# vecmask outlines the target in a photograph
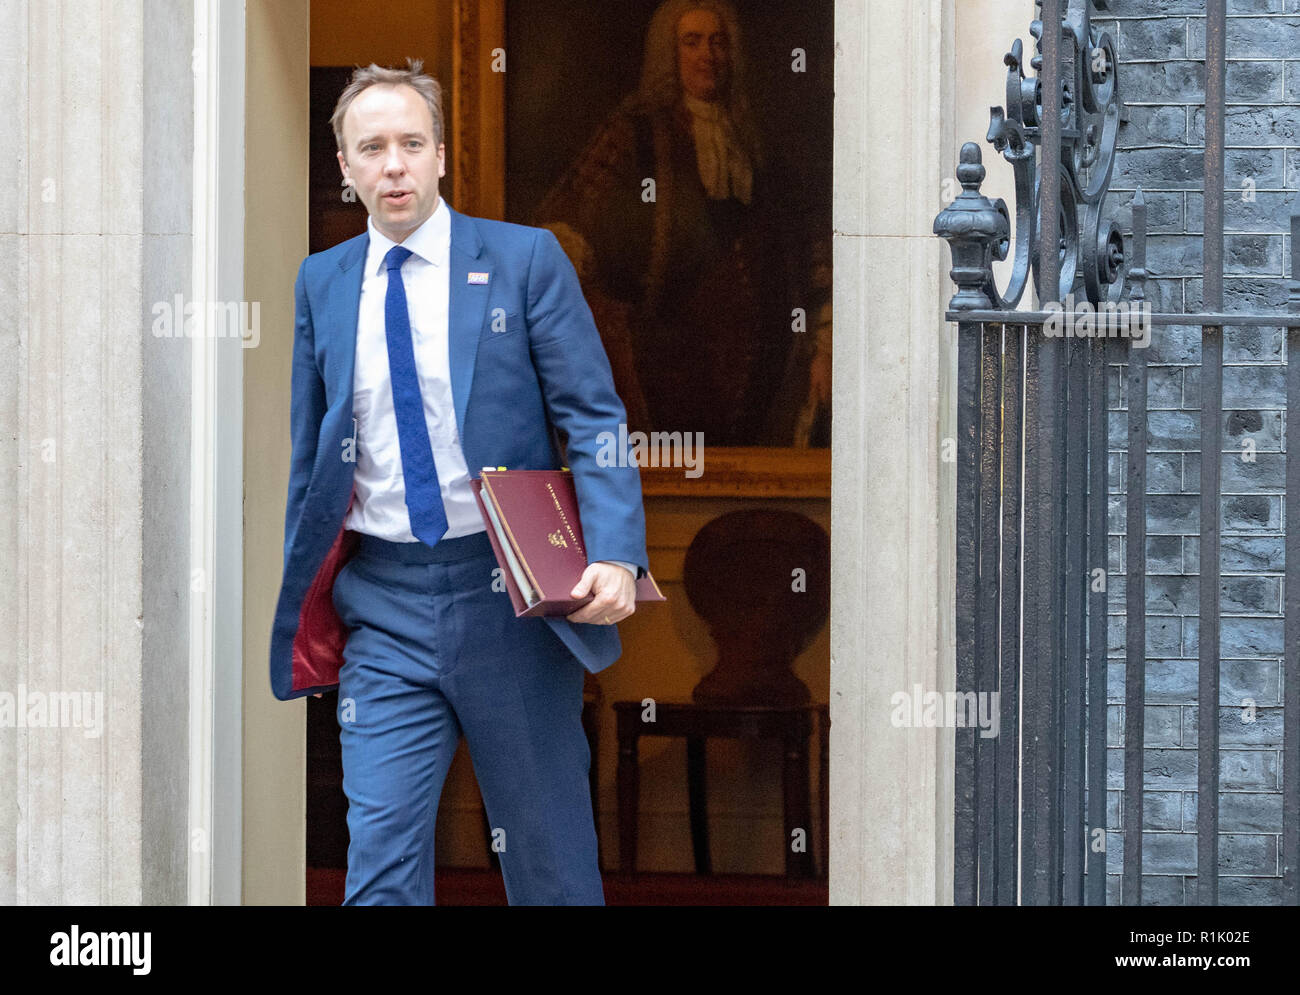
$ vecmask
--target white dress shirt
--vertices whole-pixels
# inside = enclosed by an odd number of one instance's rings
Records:
[[[470,485],[470,476],[460,441],[451,388],[449,350],[450,214],[441,196],[432,215],[400,244],[413,253],[401,265],[418,382],[448,526],[444,539],[485,531],[485,526]],[[384,259],[395,243],[367,221],[369,240],[359,306],[353,388],[353,413],[355,421],[355,496],[344,525],[348,529],[396,542],[419,542],[410,529],[388,358],[385,318],[387,275]],[[620,561],[616,561],[636,576],[636,565]]]

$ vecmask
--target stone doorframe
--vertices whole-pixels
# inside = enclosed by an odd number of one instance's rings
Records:
[[[955,337],[940,317],[948,290],[946,248],[930,231],[955,166],[959,134],[984,133],[989,105],[1002,99],[1002,52],[1033,18],[1033,0],[839,0],[836,5],[834,196],[835,417],[832,447],[831,903],[950,903],[952,899],[953,735],[947,729],[899,729],[890,724],[891,696],[899,691],[951,689],[954,685],[955,462],[944,462],[944,440],[955,438]],[[244,747],[249,757],[281,756],[285,770],[269,774],[258,764],[245,764],[246,834],[243,856],[244,902],[301,900],[302,754],[268,748],[301,733],[301,717],[286,724],[283,702],[264,707],[264,641],[246,641]],[[267,30],[289,57],[305,59],[306,4],[249,0],[249,38]],[[990,196],[1010,195],[1010,172],[989,176]],[[249,78],[263,71],[253,65],[260,47],[249,42]],[[285,39],[302,30],[302,43],[285,50]],[[260,152],[249,143],[249,173]],[[249,265],[248,294],[257,282]]]

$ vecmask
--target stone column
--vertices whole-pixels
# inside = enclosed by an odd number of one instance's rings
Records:
[[[0,126],[6,136],[0,216],[0,498],[8,512],[0,523],[0,570],[9,591],[0,602],[0,904],[116,904],[184,900],[186,545],[173,552],[168,535],[188,528],[188,448],[171,446],[168,424],[179,422],[181,440],[189,437],[185,385],[166,375],[170,360],[149,340],[150,308],[174,268],[188,275],[188,243],[166,244],[161,236],[188,231],[190,15],[184,3],[0,0],[0,59],[5,87]],[[150,688],[145,679],[151,665],[160,674],[179,672],[179,682]],[[145,466],[151,438],[157,460]],[[169,344],[187,358],[185,342]],[[180,860],[179,893],[172,870]],[[166,814],[178,796],[178,815]]]
[[[954,687],[955,463],[943,461],[943,439],[955,438],[955,331],[941,318],[951,291],[946,247],[930,232],[962,140],[983,140],[989,105],[1003,102],[1003,66],[981,61],[986,45],[1006,46],[1017,33],[1026,38],[1033,0],[876,0],[836,3],[835,191],[834,196],[835,419],[832,447],[832,620],[830,882],[832,903],[930,904],[952,902],[953,730],[894,727],[890,696]],[[963,133],[978,118],[978,134]],[[978,39],[973,55],[966,39]]]

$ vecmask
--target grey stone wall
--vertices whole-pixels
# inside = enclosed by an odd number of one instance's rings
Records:
[[[1280,902],[1283,590],[1285,514],[1284,331],[1280,328],[1224,329],[1221,608],[1220,903],[1271,904]],[[1200,330],[1194,326],[1155,329],[1149,355],[1147,658],[1143,903],[1195,904],[1196,874]],[[1202,305],[1205,0],[1115,0],[1106,26],[1118,37],[1122,84],[1131,119],[1123,126],[1110,206],[1127,228],[1133,189],[1142,185],[1149,207],[1148,295],[1157,311],[1198,311]],[[1300,170],[1300,0],[1229,0],[1227,43],[1225,310],[1286,310],[1290,220]],[[1108,741],[1108,903],[1119,903],[1122,853],[1123,730],[1126,408],[1122,367],[1111,369],[1110,599]],[[1248,700],[1257,703],[1253,722],[1243,718]]]

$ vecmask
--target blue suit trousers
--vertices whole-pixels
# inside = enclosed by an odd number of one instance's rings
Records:
[[[590,751],[581,723],[584,667],[541,618],[516,618],[507,592],[492,590],[496,562],[484,532],[437,542],[394,543],[363,534],[357,552],[335,579],[333,604],[349,631],[340,673],[338,715],[350,838],[344,905],[434,905],[434,824],[441,790],[462,732],[466,738],[511,904],[604,904],[588,778]]]

